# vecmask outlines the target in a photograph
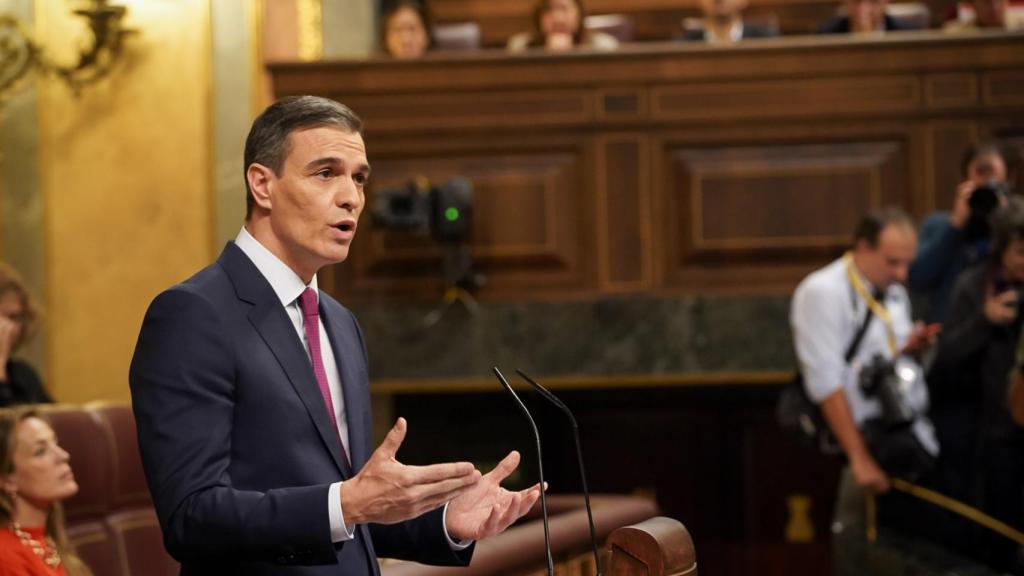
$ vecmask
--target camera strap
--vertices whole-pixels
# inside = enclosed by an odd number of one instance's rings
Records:
[[[851,252],[847,252],[844,256],[846,266],[847,276],[853,288],[866,304],[870,313],[879,317],[884,325],[891,354],[894,357],[899,353],[892,319],[885,306],[876,299],[866,288],[858,273],[854,269],[853,256]],[[869,313],[861,329],[864,333],[871,317]],[[853,358],[849,351],[847,361]],[[863,332],[858,336],[863,337]],[[859,344],[859,340],[854,341]]]

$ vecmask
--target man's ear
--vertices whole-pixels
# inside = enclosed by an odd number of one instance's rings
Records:
[[[251,163],[246,170],[246,177],[256,205],[268,211],[271,209],[272,202],[271,201],[274,183],[276,180],[276,175],[272,169],[264,165],[257,163]]]

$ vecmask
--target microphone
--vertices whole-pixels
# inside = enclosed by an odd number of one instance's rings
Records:
[[[536,442],[541,491],[540,495],[543,521],[545,548],[547,564],[547,576],[554,576],[552,552],[550,540],[549,523],[545,491],[546,485],[544,479],[540,436],[534,420],[529,411],[510,385],[499,369],[495,366],[492,370],[508,393],[512,396],[531,425]]]
[[[557,397],[522,371],[517,369],[518,375],[528,382],[539,394],[556,406],[567,416],[572,426],[574,437],[579,469],[585,501],[585,505],[588,517],[592,548],[594,556],[597,576],[601,576],[602,572],[598,549],[596,533],[590,500],[590,495],[586,478],[577,422],[571,410]]]

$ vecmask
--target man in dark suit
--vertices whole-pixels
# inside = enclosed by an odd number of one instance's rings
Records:
[[[886,14],[887,0],[842,0],[842,5],[845,15],[837,16],[823,23],[817,31],[821,34],[842,34],[853,33],[857,34],[912,30],[916,28],[901,20]]]
[[[395,457],[408,427],[401,417],[377,450],[372,451],[366,351],[356,319],[345,307],[317,289],[317,270],[346,259],[365,200],[363,189],[370,172],[358,117],[344,105],[308,95],[279,100],[256,119],[246,142],[245,161],[248,212],[244,227],[215,263],[158,296],[147,311],[129,373],[143,463],[169,552],[182,562],[182,574],[240,574],[377,575],[377,555],[441,564],[468,564],[473,541],[498,533],[527,511],[539,497],[539,486],[516,493],[498,485],[518,464],[518,453],[510,453],[492,472],[482,476],[470,463],[449,463],[420,467],[402,465]]]
[[[743,21],[743,11],[747,6],[747,0],[700,0],[701,8],[703,12],[703,19],[698,21],[699,25],[685,28],[682,40],[687,41],[703,41],[715,44],[728,44],[738,42],[744,39],[774,37],[778,31],[767,26]]]

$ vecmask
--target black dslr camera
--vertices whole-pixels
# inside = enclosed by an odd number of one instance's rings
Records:
[[[898,426],[912,423],[916,417],[916,412],[908,403],[907,399],[911,388],[920,377],[920,371],[908,365],[900,365],[877,353],[870,363],[864,366],[859,373],[859,386],[868,398],[878,398],[882,408],[882,418],[888,426]]]
[[[991,181],[983,185],[976,187],[970,197],[968,204],[970,212],[965,230],[968,239],[973,240],[987,238],[990,234],[990,219],[992,214],[1009,195],[1009,190],[1006,184],[995,181]]]

